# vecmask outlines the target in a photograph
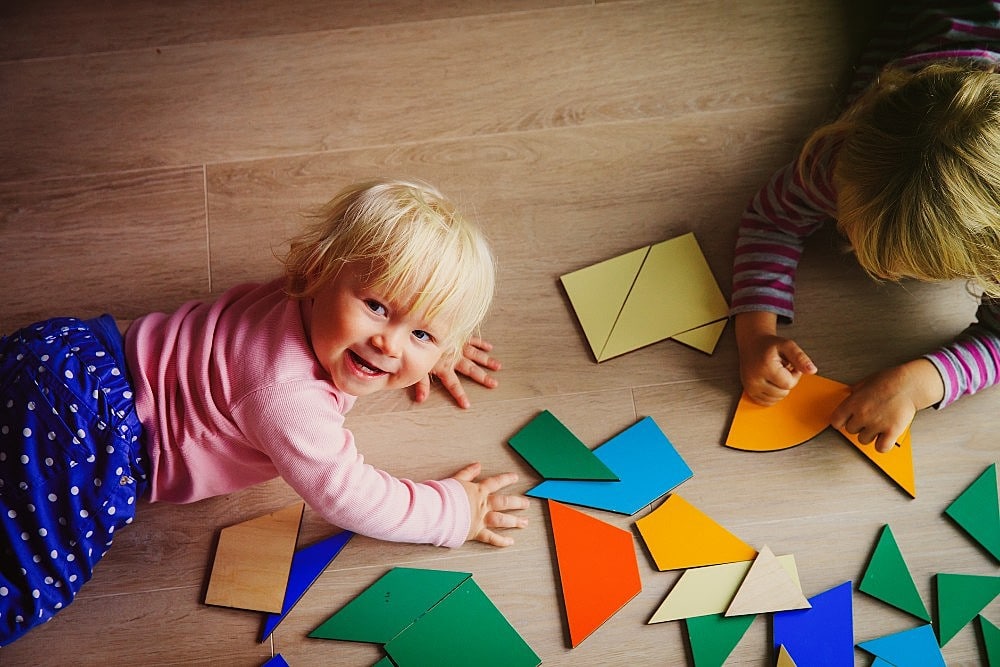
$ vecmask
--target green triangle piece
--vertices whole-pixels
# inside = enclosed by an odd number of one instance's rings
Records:
[[[970,621],[980,613],[1000,592],[1000,576],[956,574],[939,573],[936,577],[937,583],[939,632],[939,645],[943,647]]]
[[[549,411],[546,410],[540,413],[515,435],[509,439],[509,444],[545,479],[603,481],[620,481],[619,477],[579,439]]]
[[[889,525],[885,524],[859,587],[860,591],[909,613],[927,622],[932,620],[922,600],[909,570],[905,562]]]
[[[468,573],[418,569],[397,567],[391,570],[309,634],[309,637],[372,643],[387,643],[411,625],[418,618],[472,576]]]
[[[568,296],[596,360],[600,362],[605,358],[602,353],[649,251],[647,246],[564,275],[560,279]]]
[[[949,516],[996,559],[1000,561],[1000,498],[998,498],[997,475],[997,463],[990,465],[944,512]]]
[[[420,667],[428,664],[437,667],[463,667],[471,663],[481,667],[535,667],[542,661],[514,629],[471,577],[385,646],[386,651],[394,663],[400,667]]]
[[[383,657],[383,658],[373,665],[373,667],[397,667],[388,656]]]
[[[995,625],[983,616],[979,615],[980,628],[982,632],[982,636],[986,651],[986,662],[989,667],[1000,667],[1000,629]]]
[[[721,667],[749,628],[756,616],[748,615],[729,617],[719,614],[687,618],[685,622],[691,647],[695,667]]]

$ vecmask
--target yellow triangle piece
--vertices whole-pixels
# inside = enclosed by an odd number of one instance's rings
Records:
[[[638,275],[649,250],[648,246],[564,275],[560,279],[568,296],[596,360],[603,361],[602,352]]]
[[[788,652],[784,645],[780,645],[776,667],[798,667]]]
[[[712,354],[725,328],[728,318],[673,335],[672,338],[677,341],[688,346],[708,354]]]
[[[724,318],[728,316],[728,305],[693,234],[688,233],[652,246],[601,354],[601,360],[608,359]]]
[[[810,604],[803,594],[798,581],[793,580],[768,547],[764,545],[751,566],[744,580],[725,613],[726,617],[810,608]]]
[[[756,550],[735,536],[687,501],[677,494],[672,494],[654,511],[636,521],[636,525],[659,570],[682,569],[751,559],[757,554]]]
[[[650,624],[700,616],[723,614],[730,604],[752,565],[752,560],[689,569],[684,571],[660,606],[648,622]],[[795,582],[799,582],[795,561],[793,555],[782,555],[778,560]]]
[[[304,507],[304,502],[290,505],[275,512],[221,529],[205,600],[207,604],[274,613],[281,613]]]
[[[857,436],[838,429],[840,433],[891,479],[912,497],[916,498],[915,479],[912,456],[912,446],[910,430],[907,428],[894,446],[888,451],[883,453],[876,450],[873,443],[863,444],[858,441]]]

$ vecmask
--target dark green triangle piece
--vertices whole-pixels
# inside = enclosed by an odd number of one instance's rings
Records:
[[[889,525],[884,526],[863,578],[859,585],[859,590],[869,595],[909,613],[927,622],[932,620],[921,598]]]
[[[986,664],[990,667],[1000,667],[1000,629],[983,616],[979,615],[979,619],[982,636],[986,651]]]
[[[940,646],[945,646],[965,625],[979,614],[1000,592],[1000,576],[938,573],[936,577],[937,582],[938,612],[939,625],[938,630]]]
[[[564,425],[550,411],[546,410],[539,414],[514,436],[509,439],[509,443],[544,479],[565,480],[620,481],[619,477]]]
[[[1000,561],[1000,498],[998,498],[997,475],[997,463],[990,465],[944,512],[949,516],[996,559]]]
[[[723,613],[689,618],[685,620],[695,667],[721,667],[727,658],[748,630],[756,616],[750,615],[727,617]]]

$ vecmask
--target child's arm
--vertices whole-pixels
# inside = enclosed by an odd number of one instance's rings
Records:
[[[470,404],[458,375],[463,375],[488,388],[495,388],[499,382],[487,371],[500,371],[501,363],[489,355],[493,346],[489,342],[474,336],[462,349],[462,355],[453,363],[440,362],[432,370],[430,375],[437,377],[461,408],[469,408]],[[430,376],[425,376],[414,387],[414,398],[415,402],[423,402],[430,394]]]
[[[765,311],[752,311],[736,314],[734,324],[739,354],[741,378],[744,390],[751,400],[762,405],[771,405],[781,400],[796,385],[803,374],[815,374],[817,369],[806,353],[792,340],[776,335],[777,314]]]
[[[510,537],[496,533],[493,529],[512,528],[524,528],[528,522],[526,518],[511,515],[507,512],[528,508],[528,499],[522,496],[502,495],[496,492],[517,482],[517,474],[508,472],[485,478],[479,482],[475,481],[481,471],[481,464],[473,463],[455,474],[454,478],[460,482],[468,495],[470,506],[470,527],[468,539],[475,540],[499,547],[511,546],[515,541]]]

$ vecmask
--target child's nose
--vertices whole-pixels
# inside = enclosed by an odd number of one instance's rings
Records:
[[[383,354],[390,357],[397,357],[401,354],[403,336],[398,328],[393,328],[380,332],[373,337],[372,342],[373,346]]]

